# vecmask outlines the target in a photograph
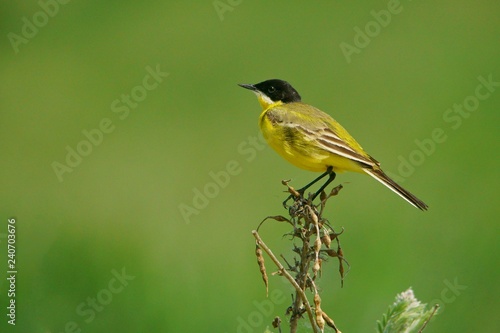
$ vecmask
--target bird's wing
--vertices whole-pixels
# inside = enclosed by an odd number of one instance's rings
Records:
[[[351,135],[337,122],[329,115],[314,107],[303,103],[290,103],[285,106],[278,106],[269,110],[267,116],[273,121],[279,122],[281,126],[292,127],[301,132],[306,140],[315,141],[320,148],[326,151],[358,162],[367,167],[372,168],[379,165],[377,161],[367,154]]]

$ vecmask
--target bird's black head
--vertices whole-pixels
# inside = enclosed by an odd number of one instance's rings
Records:
[[[243,84],[239,85],[243,87],[252,90],[257,93],[259,93],[269,98],[272,102],[276,102],[280,101],[284,103],[299,102],[302,100],[298,92],[287,82],[283,80],[275,79],[270,79],[253,85]]]

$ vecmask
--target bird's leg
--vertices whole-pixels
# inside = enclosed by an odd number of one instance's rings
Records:
[[[329,177],[326,182],[322,186],[314,195],[311,200],[312,202],[335,178],[336,177],[336,173],[334,172],[332,167],[329,167],[327,171],[328,173],[329,171]]]
[[[329,166],[325,172],[308,184],[302,188],[297,191],[301,196],[302,197],[307,189],[323,178],[327,175],[329,175],[329,179],[326,182],[320,189],[313,197],[312,199],[313,201],[316,197],[329,183],[333,181],[336,175],[333,171],[333,167]],[[287,208],[287,202],[294,196],[290,194],[287,198],[283,203],[283,207]]]

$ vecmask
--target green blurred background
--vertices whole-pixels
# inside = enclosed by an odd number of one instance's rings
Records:
[[[337,118],[383,166],[431,207],[423,214],[369,177],[344,173],[336,178],[346,187],[329,205],[326,215],[337,228],[344,227],[343,250],[352,267],[341,290],[335,260],[325,266],[321,280],[323,307],[344,332],[374,332],[375,323],[397,294],[411,286],[422,302],[442,304],[442,311],[425,332],[491,332],[500,331],[498,292],[498,137],[500,87],[493,85],[488,97],[473,104],[479,76],[500,83],[499,1],[402,1],[386,26],[378,28],[372,11],[388,10],[388,1],[340,2],[205,1],[194,4],[177,2],[77,1],[57,5],[45,0],[52,17],[42,14],[40,3],[0,3],[0,147],[2,154],[0,208],[0,275],[7,276],[6,219],[15,217],[17,229],[16,327],[6,324],[7,279],[0,280],[1,332],[183,332],[263,332],[277,314],[284,318],[291,290],[278,276],[270,277],[270,289],[276,297],[267,299],[254,254],[254,241],[250,232],[267,215],[286,214],[281,206],[284,196],[281,179],[293,178],[292,185],[301,186],[316,175],[289,165],[270,149],[256,141],[260,108],[253,94],[238,87],[236,83],[254,83],[271,78],[290,80],[304,99]],[[276,253],[288,253],[291,244],[280,236],[289,230],[283,224],[268,223],[260,232]],[[68,147],[86,152],[79,164],[58,178],[52,164],[66,164]],[[341,42],[355,46],[355,27],[364,30],[367,23],[373,37],[349,57],[342,52]],[[436,128],[441,129],[447,138],[425,154],[414,140],[427,143]],[[167,73],[151,91],[142,89],[143,80],[152,85],[147,68]],[[474,111],[452,119],[448,108],[470,102]],[[219,187],[212,179],[229,165],[235,172]],[[134,93],[137,100],[126,117],[122,96]],[[100,136],[94,131],[107,118],[113,130]],[[84,131],[94,132],[96,145],[86,146]],[[401,173],[401,161],[412,159],[412,170]],[[24,26],[35,19],[40,26],[34,30]],[[195,193],[199,190],[212,196],[204,201]],[[267,258],[268,273],[274,270]]]

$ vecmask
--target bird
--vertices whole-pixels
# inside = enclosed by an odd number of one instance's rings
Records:
[[[334,180],[337,173],[348,171],[368,174],[415,207],[424,211],[428,209],[428,205],[392,180],[381,168],[379,162],[368,154],[354,138],[335,120],[328,114],[311,105],[302,102],[301,96],[291,84],[286,81],[278,79],[271,79],[255,84],[238,84],[238,85],[255,93],[262,108],[259,118],[259,126],[266,141],[276,152],[289,162],[299,168],[315,172],[323,172],[320,176],[299,190],[300,195],[304,194],[305,190],[318,181],[327,176],[328,178],[324,185],[312,196],[311,201]]]

